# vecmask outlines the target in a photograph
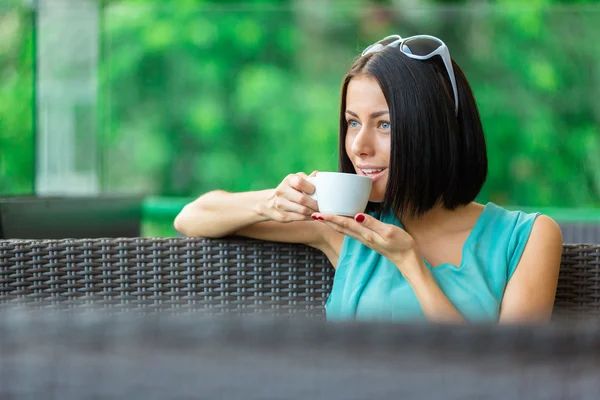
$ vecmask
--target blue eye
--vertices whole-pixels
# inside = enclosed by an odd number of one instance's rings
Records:
[[[391,129],[391,124],[388,122],[381,122],[380,125],[381,128],[386,130]]]
[[[348,126],[352,128],[356,128],[360,125],[359,124],[358,122],[354,120],[350,120],[349,122],[348,120]]]

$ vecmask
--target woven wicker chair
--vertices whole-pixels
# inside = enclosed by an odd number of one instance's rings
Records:
[[[477,325],[458,326],[427,324],[337,324],[324,321],[250,317],[204,318],[191,313],[173,316],[154,313],[141,316],[136,314],[22,312],[13,309],[0,311],[0,398],[36,400],[123,399],[147,400],[228,399],[260,400],[267,399],[355,400],[372,399],[439,399],[458,400],[481,399],[597,399],[600,388],[600,326],[595,324],[554,324],[544,327]]]
[[[324,305],[331,288],[333,270],[322,252],[303,245],[277,243],[237,238],[217,240],[184,238],[121,238],[123,239],[8,240],[0,241],[0,304],[11,305],[24,303],[37,308],[86,304],[95,307],[143,311],[167,308],[171,310],[201,310],[212,314],[226,312],[248,313],[256,311],[290,315],[295,314],[322,317]],[[564,245],[563,257],[555,308],[555,318],[600,318],[600,245]]]
[[[572,324],[557,323],[542,327],[481,325],[451,326],[431,324],[326,323],[315,318],[271,318],[272,314],[322,316],[333,273],[323,253],[304,246],[239,239],[214,240],[194,239],[137,239],[0,241],[0,302],[7,306],[0,310],[0,399],[187,399],[191,398],[298,399],[433,398],[456,399],[537,399],[560,398],[596,399],[600,390],[600,350],[599,299],[600,245],[565,245],[555,315],[581,319]],[[228,315],[210,319],[189,310]],[[166,308],[167,313],[146,312]],[[232,315],[235,311],[253,315]],[[588,315],[596,319],[582,321]]]

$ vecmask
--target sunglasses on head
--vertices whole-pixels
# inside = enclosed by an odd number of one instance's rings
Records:
[[[404,54],[412,59],[425,60],[433,57],[439,55],[443,61],[450,79],[454,95],[455,107],[455,114],[458,114],[458,97],[455,76],[448,48],[442,40],[433,36],[423,35],[412,36],[404,39],[398,35],[391,35],[369,46],[362,52],[361,57],[368,54],[378,52],[387,47],[396,47]]]

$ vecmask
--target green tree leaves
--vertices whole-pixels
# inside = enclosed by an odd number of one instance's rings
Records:
[[[489,148],[490,174],[479,200],[526,206],[596,207],[600,205],[600,68],[596,31],[600,21],[600,8],[587,2],[571,7],[548,0],[538,0],[525,6],[514,0],[476,5],[463,1],[437,1],[443,7],[411,8],[400,0],[379,2],[330,0],[312,6],[293,0],[238,2],[115,0],[104,1],[100,38],[102,47],[99,83],[103,190],[110,192],[137,192],[166,196],[195,196],[215,188],[237,191],[272,187],[290,172],[337,169],[339,86],[343,75],[360,50],[383,35],[428,33],[442,37],[470,80],[480,108]],[[14,3],[0,11],[0,150],[0,194],[33,192],[34,147],[33,128],[33,31],[31,13]]]

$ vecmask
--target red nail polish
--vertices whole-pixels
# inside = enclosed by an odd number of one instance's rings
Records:
[[[318,216],[318,220],[323,220],[325,219],[321,216]]]
[[[355,216],[355,220],[360,223],[361,223],[365,220],[365,216],[363,214],[359,214]]]
[[[312,219],[317,220],[318,220],[318,217],[316,216],[311,216]]]

